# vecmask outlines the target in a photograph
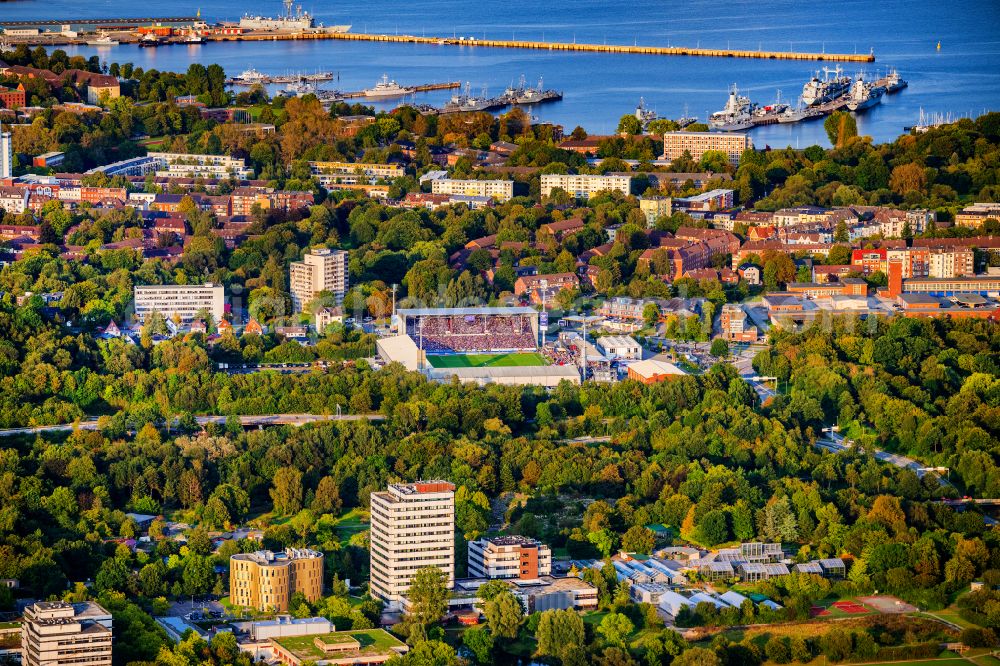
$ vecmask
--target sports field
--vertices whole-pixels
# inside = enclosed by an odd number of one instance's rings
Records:
[[[429,355],[427,359],[434,368],[498,367],[529,366],[541,366],[548,365],[547,361],[540,354],[532,352],[520,352],[516,353],[492,354]]]

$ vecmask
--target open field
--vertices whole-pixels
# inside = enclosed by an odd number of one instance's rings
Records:
[[[427,358],[431,365],[436,368],[502,367],[527,366],[541,366],[548,365],[547,361],[538,353],[528,352],[526,353],[480,354],[443,355],[428,355]]]

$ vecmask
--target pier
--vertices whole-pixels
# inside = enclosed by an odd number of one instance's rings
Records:
[[[471,47],[666,56],[723,57],[727,58],[868,63],[876,61],[873,53],[859,54],[739,49],[722,49],[676,46],[658,46],[539,41],[426,36],[341,32],[318,28],[299,32],[256,30],[245,31],[240,34],[212,34],[211,29],[201,33],[207,42],[330,40]],[[59,22],[50,20],[0,22],[8,27],[35,27],[43,29],[39,35],[7,35],[12,44],[26,43],[30,46],[85,45],[85,39],[45,29],[59,24],[74,26],[79,32],[103,31],[117,33],[135,32],[142,25],[155,25],[191,29],[198,20],[197,16],[141,19],[94,19]],[[116,38],[122,44],[136,43],[139,39],[133,34],[116,34]]]
[[[251,41],[329,39],[336,40],[474,47],[544,50],[646,55],[718,57],[807,61],[834,61],[868,63],[876,61],[874,54],[851,54],[699,48],[694,47],[623,45],[516,40],[446,38],[409,35],[394,35],[344,32],[304,32],[292,33],[244,34],[238,37],[212,37],[219,40],[234,39]]]

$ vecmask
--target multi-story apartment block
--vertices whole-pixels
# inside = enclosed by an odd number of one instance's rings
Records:
[[[292,295],[293,312],[302,312],[305,305],[323,291],[333,292],[338,304],[342,301],[349,285],[348,266],[348,252],[341,250],[333,250],[326,248],[314,248],[304,256],[302,261],[292,262],[289,269],[290,281],[290,291]]]
[[[389,602],[397,602],[407,593],[412,579],[421,568],[437,567],[446,575],[448,589],[453,588],[455,577],[455,513],[454,484],[442,481],[421,481],[414,483],[390,484],[387,490],[371,493],[370,565],[370,593],[376,598]]]
[[[936,278],[948,278],[970,276],[975,275],[974,264],[974,252],[970,249],[956,249],[952,250],[934,250],[929,252],[928,270],[927,277]],[[912,277],[920,277],[915,275]]]
[[[642,321],[644,318],[644,313],[645,307],[649,304],[653,304],[662,310],[664,301],[660,299],[634,299],[627,297],[613,297],[604,301],[598,312],[601,316],[611,319],[629,321]]]
[[[231,157],[227,155],[208,155],[196,154],[151,152],[146,156],[160,161],[155,174],[159,177],[178,177],[227,178],[231,177],[242,180],[252,177],[253,171],[243,159]]]
[[[879,207],[874,210],[872,221],[878,225],[880,233],[886,238],[902,238],[908,224],[910,233],[914,235],[923,233],[934,218],[934,212],[925,209],[905,210]]]
[[[723,306],[720,316],[720,327],[723,337],[728,340],[738,342],[756,342],[758,335],[757,328],[750,322],[748,317],[741,305],[734,303],[728,303]]]
[[[674,202],[675,207],[695,211],[703,211],[727,209],[732,208],[734,201],[734,191],[730,189],[722,189],[720,188],[689,197],[675,199]]]
[[[0,178],[6,179],[12,177],[13,165],[12,134],[9,132],[4,132],[0,131]]]
[[[177,316],[183,321],[189,322],[195,319],[202,310],[207,310],[214,322],[220,321],[224,314],[224,286],[207,283],[203,285],[155,285],[134,287],[134,306],[135,314],[143,323],[152,312],[158,312],[169,318]]]
[[[970,247],[944,248],[911,247],[913,248],[883,248],[855,249],[852,253],[852,266],[866,276],[877,272],[888,274],[890,263],[898,262],[902,278],[948,278],[974,275],[974,251]]]
[[[460,195],[491,197],[501,202],[506,201],[513,197],[513,181],[507,180],[488,180],[436,178],[431,181],[432,194]]]
[[[639,210],[645,215],[648,228],[652,228],[657,220],[662,217],[668,217],[673,213],[672,197],[665,197],[654,196],[652,197],[639,197]]]
[[[535,580],[542,576],[551,575],[551,552],[548,546],[530,538],[519,536],[500,536],[468,542],[468,565],[469,575],[473,577],[496,579],[513,578],[527,580]]]
[[[94,602],[72,603],[57,601],[53,602],[37,602],[24,609],[22,628],[22,660],[25,666],[112,666],[112,615]]]
[[[284,552],[260,551],[233,555],[230,560],[230,599],[233,606],[254,608],[260,611],[287,612],[292,594],[300,591],[308,601],[315,602],[322,596],[324,555],[314,550],[288,548]]]
[[[329,189],[339,184],[355,184],[374,183],[379,180],[391,180],[405,175],[405,168],[399,164],[376,164],[341,162],[314,161],[309,163],[312,174],[324,188]]]
[[[549,197],[554,189],[562,189],[576,198],[589,198],[600,192],[607,191],[616,191],[626,196],[630,194],[632,178],[628,176],[615,175],[551,174],[542,174],[540,188],[542,196]]]
[[[824,208],[812,206],[800,206],[800,207],[781,209],[775,212],[772,218],[772,223],[779,228],[783,227],[810,224],[823,223],[827,221],[831,211]]]
[[[732,166],[738,166],[741,155],[744,151],[754,148],[749,134],[718,132],[700,132],[678,131],[664,133],[664,150],[663,159],[674,160],[682,156],[685,151],[689,153],[694,161],[698,161],[707,151],[720,151],[727,155]]]
[[[1000,221],[1000,203],[974,203],[955,215],[955,225],[962,227],[977,228],[982,227],[987,218]]]

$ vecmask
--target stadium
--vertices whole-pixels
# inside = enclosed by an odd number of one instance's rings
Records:
[[[540,312],[528,307],[473,307],[469,308],[434,308],[398,309],[393,320],[394,336],[380,339],[377,343],[378,357],[387,362],[399,362],[409,369],[422,371],[433,379],[444,381],[456,376],[462,382],[554,386],[564,379],[578,384],[581,376],[575,367],[551,364],[539,351]]]

